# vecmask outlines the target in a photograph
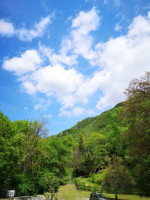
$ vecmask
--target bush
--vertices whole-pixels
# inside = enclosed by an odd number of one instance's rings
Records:
[[[92,192],[97,191],[101,191],[101,186],[96,184],[92,182],[92,178],[90,177],[85,177],[87,178],[83,177],[85,178],[81,177],[78,177],[75,181],[76,188],[82,190],[91,191]]]
[[[91,175],[92,181],[92,182],[97,184],[100,185],[101,185],[106,175],[106,170],[104,170],[106,169],[102,170],[97,174],[93,174]]]
[[[18,174],[16,177],[16,186],[15,191],[16,189],[16,195],[19,196],[34,195],[36,194],[35,183],[32,179],[33,178],[25,174]]]
[[[54,175],[56,174],[49,172],[45,172],[45,174],[44,172],[38,180],[39,192],[41,193],[45,193],[43,192],[49,191],[51,194],[51,192],[53,193],[57,192],[58,188],[59,188],[60,182],[59,178]]]

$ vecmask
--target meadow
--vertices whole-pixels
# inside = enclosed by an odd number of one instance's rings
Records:
[[[88,200],[90,196],[90,193],[92,192],[86,191],[76,190],[75,185],[73,184],[69,184],[67,185],[61,186],[59,189],[57,196],[58,200]],[[150,200],[150,197],[143,197],[136,195],[126,195],[120,194],[118,195],[119,199],[120,200]],[[105,196],[106,197],[111,200],[115,199],[114,196],[114,194],[104,194]]]

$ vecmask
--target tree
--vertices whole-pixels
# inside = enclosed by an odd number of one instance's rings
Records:
[[[22,165],[22,172],[31,172],[33,178],[36,176],[37,172],[37,163],[38,159],[37,159],[39,151],[38,146],[38,144],[42,136],[47,134],[46,123],[47,123],[45,120],[41,121],[37,121],[37,120],[30,122],[27,120],[17,120],[19,121],[14,121],[13,123],[20,135],[23,134],[24,136],[24,144],[22,147],[23,153],[22,158],[23,156]]]
[[[41,139],[41,134],[46,133],[45,125],[44,121],[40,122],[38,121],[30,122],[27,120],[22,120],[11,122],[6,115],[5,117],[1,111],[0,113],[0,170],[1,174],[0,179],[0,188],[4,189],[13,188],[17,191],[18,194],[24,195],[31,194],[36,194],[36,189],[37,179],[39,171],[40,165],[38,157],[39,157],[39,148],[38,144]]]
[[[132,166],[133,173],[135,177],[138,184],[138,186],[143,192],[148,194],[150,190],[150,181],[149,183],[150,177],[150,72],[146,72],[144,76],[140,79],[134,79],[130,82],[128,88],[124,91],[127,96],[127,100],[124,104],[123,109],[121,113],[121,116],[123,120],[126,127],[127,127],[124,133],[124,139],[126,143],[128,148],[127,151],[128,152],[126,156],[128,159],[129,164]]]
[[[107,152],[108,148],[106,136],[99,133],[92,133],[89,137],[86,142],[86,147],[85,160],[84,167],[87,174],[94,173],[102,168],[103,168],[105,161],[104,161],[107,156],[108,153]]]
[[[1,172],[0,179],[0,188],[6,189],[12,186],[14,187],[12,182],[13,182],[16,172],[18,172],[18,168],[20,168],[23,158],[22,158],[24,154],[22,147],[25,141],[24,139],[24,135],[23,134],[18,132],[18,131],[14,125],[8,118],[6,115],[5,117],[1,111],[0,114],[0,174]]]
[[[122,189],[126,189],[127,190],[132,184],[133,186],[133,180],[129,174],[128,170],[123,164],[122,158],[118,157],[114,155],[113,155],[112,159],[112,164],[109,165],[109,167],[106,172],[106,175],[103,181],[103,186],[107,186],[107,187],[112,189],[114,191],[115,195],[115,199],[117,200],[118,198],[118,190]]]
[[[48,173],[47,176],[44,177],[44,180],[43,184],[47,186],[46,187],[45,189],[47,189],[48,193],[46,193],[46,198],[52,200],[53,200],[54,197],[56,192],[58,191],[60,185],[60,181],[54,174],[50,173]]]
[[[84,169],[83,165],[85,160],[84,158],[85,150],[85,144],[84,139],[82,134],[80,133],[79,141],[78,143],[78,147],[74,150],[73,154],[73,158],[72,163],[74,171],[73,172],[75,176],[85,175],[84,174]]]

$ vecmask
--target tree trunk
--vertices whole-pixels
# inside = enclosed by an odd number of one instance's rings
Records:
[[[51,200],[53,200],[54,194],[51,194]]]
[[[118,200],[117,189],[115,189],[115,200]]]

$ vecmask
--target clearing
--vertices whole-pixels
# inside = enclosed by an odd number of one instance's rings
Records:
[[[69,184],[67,185],[61,186],[58,192],[58,200],[89,200],[90,194],[92,192],[86,191],[76,190],[76,188],[74,184]],[[143,197],[135,195],[118,195],[119,199],[120,200],[150,200],[150,197]],[[114,200],[114,194],[105,194],[106,197],[111,200]]]

